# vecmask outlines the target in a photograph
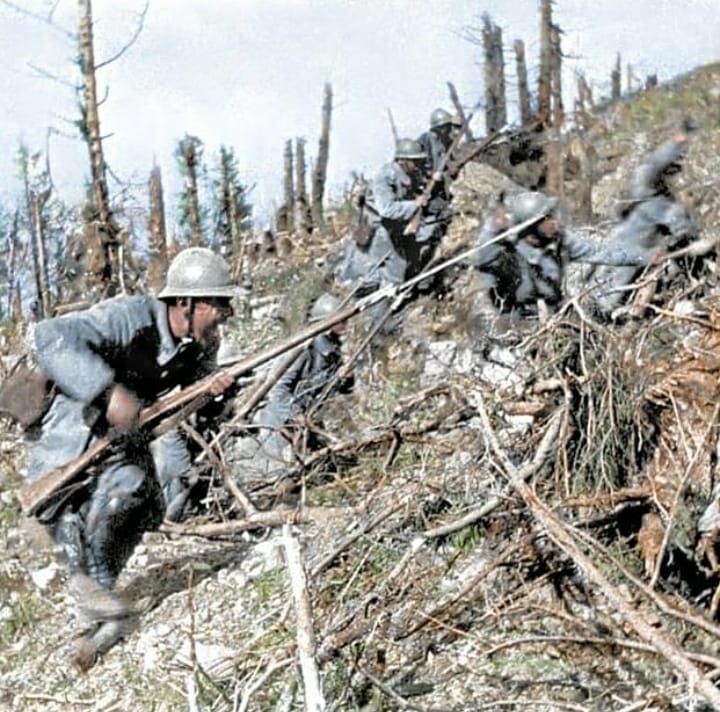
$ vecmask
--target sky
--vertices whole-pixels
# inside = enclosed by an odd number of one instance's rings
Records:
[[[98,70],[105,152],[112,174],[124,182],[145,183],[154,162],[162,168],[170,224],[180,184],[173,156],[174,147],[186,132],[204,141],[206,158],[212,160],[222,144],[235,149],[244,183],[251,187],[257,227],[264,227],[282,195],[282,155],[286,139],[306,138],[306,155],[311,162],[317,153],[324,83],[331,82],[334,94],[328,182],[329,195],[339,195],[354,171],[370,176],[392,156],[393,143],[387,111],[390,107],[401,135],[415,137],[427,128],[430,111],[439,106],[451,108],[446,81],[453,81],[467,111],[477,104],[483,93],[481,47],[467,38],[486,12],[503,28],[508,84],[514,86],[513,39],[524,39],[531,73],[538,54],[539,0],[183,0],[151,0],[138,38],[119,59]],[[0,83],[0,203],[13,205],[19,192],[14,157],[20,140],[32,151],[48,149],[54,181],[62,197],[71,202],[80,198],[88,171],[87,148],[72,135],[77,103],[72,87],[78,75],[73,58],[77,0],[0,0]],[[720,60],[720,0],[591,0],[556,0],[553,17],[563,30],[564,82],[570,92],[575,71],[583,71],[598,95],[609,94],[609,77],[618,51],[640,77],[657,72],[660,82],[700,64]],[[131,39],[146,0],[94,0],[96,63],[115,55]],[[52,24],[18,11],[12,4],[43,17],[56,5]],[[473,120],[473,130],[483,133],[481,110]],[[111,178],[110,193],[117,194],[122,187]],[[517,104],[511,88],[508,101]]]

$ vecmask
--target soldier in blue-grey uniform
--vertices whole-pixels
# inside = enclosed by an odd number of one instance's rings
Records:
[[[475,250],[470,259],[471,264],[486,276],[492,303],[498,311],[519,316],[536,316],[542,303],[551,311],[556,308],[564,297],[566,264],[571,260],[593,264],[632,265],[636,267],[647,264],[651,257],[647,250],[617,243],[597,244],[576,237],[563,228],[559,219],[557,199],[539,192],[529,191],[510,196],[503,204],[498,205],[492,217],[486,222],[476,238]],[[524,224],[522,231],[490,244],[492,240],[506,230]]]
[[[397,142],[393,161],[383,166],[373,181],[366,205],[370,219],[371,234],[368,246],[364,249],[366,260],[372,267],[359,280],[360,285],[367,289],[397,285],[420,272],[430,259],[442,236],[442,224],[437,215],[426,214],[427,198],[421,194],[426,183],[424,169],[427,158],[425,151],[417,141],[405,138]],[[406,227],[418,210],[424,211],[416,234],[404,234]],[[377,303],[370,311],[370,317],[373,322],[380,318],[388,307],[389,299]]]
[[[450,148],[458,132],[462,128],[458,117],[441,108],[437,108],[430,114],[429,129],[417,138],[427,156],[425,169],[428,176],[440,170],[443,157]]]
[[[670,178],[681,170],[681,163],[686,152],[688,139],[686,133],[680,131],[670,140],[659,146],[633,174],[627,198],[621,212],[621,221],[612,235],[615,242],[637,249],[643,249],[649,253],[662,249],[669,251],[685,246],[698,237],[698,229],[695,219],[687,209],[674,199]],[[612,290],[631,284],[639,275],[638,267],[629,266],[599,269],[593,278],[598,285],[596,303],[599,311],[608,315],[628,299],[628,290]],[[669,265],[670,270],[677,269],[678,265]]]
[[[269,392],[265,403],[258,411],[253,419],[254,436],[243,438],[235,447],[235,466],[240,480],[263,480],[283,472],[293,461],[293,439],[297,432],[304,432],[308,413],[318,405],[317,399],[327,386],[332,383],[331,393],[348,393],[353,387],[353,376],[342,367],[342,336],[345,332],[345,324],[339,323],[315,337],[281,376]],[[314,301],[308,315],[308,323],[313,323],[329,317],[341,307],[341,301],[332,294],[324,293]]]
[[[163,444],[151,447],[137,427],[139,412],[161,395],[211,373],[219,341],[218,327],[232,314],[231,299],[235,291],[230,270],[225,260],[206,248],[190,248],[179,253],[169,267],[165,288],[156,296],[119,296],[103,301],[85,310],[38,322],[34,334],[35,355],[40,369],[55,384],[55,398],[43,419],[28,458],[27,477],[32,480],[77,458],[98,439],[111,434],[119,436],[112,454],[89,471],[86,480],[63,491],[36,516],[46,525],[70,574],[69,586],[91,628],[79,641],[75,662],[85,669],[126,633],[134,616],[129,606],[113,589],[116,579],[144,532],[158,527],[172,499],[182,494],[181,478],[190,458],[172,433]],[[211,385],[211,393],[221,395],[232,383],[231,377],[219,373]]]

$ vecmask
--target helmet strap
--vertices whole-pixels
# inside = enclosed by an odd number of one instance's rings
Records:
[[[194,317],[196,305],[196,300],[192,297],[188,297],[188,337],[195,340],[194,329]]]

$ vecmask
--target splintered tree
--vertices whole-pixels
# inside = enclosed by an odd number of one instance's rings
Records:
[[[621,68],[621,56],[619,52],[616,57],[616,63],[611,74],[611,98],[614,100],[620,99],[622,91],[621,82],[622,73]]]
[[[294,158],[293,153],[292,140],[288,139],[285,144],[283,156],[283,187],[284,197],[283,204],[278,213],[276,223],[276,229],[280,232],[292,232],[294,228],[295,192],[294,185]]]
[[[162,287],[168,264],[168,250],[163,191],[161,170],[158,166],[154,166],[150,173],[149,184],[149,192],[150,208],[148,224],[149,234],[149,254],[147,278],[149,288],[156,291]]]
[[[220,150],[218,173],[218,178],[214,183],[215,205],[215,217],[214,221],[217,241],[221,252],[233,266],[233,274],[239,274],[242,269],[245,247],[243,236],[250,226],[251,207],[247,200],[246,190],[239,177],[238,162],[233,150],[222,146]]]
[[[484,73],[486,108],[486,128],[488,133],[496,132],[502,128],[507,122],[502,32],[500,27],[492,23],[489,15],[485,13],[482,18],[483,22],[482,39],[484,54]]]
[[[539,122],[545,127],[551,124],[551,85],[552,63],[551,29],[552,25],[552,13],[551,0],[541,0],[540,39],[540,68],[538,82],[538,101],[537,110]]]
[[[296,138],[295,173],[296,194],[295,207],[295,222],[297,234],[301,237],[306,237],[312,232],[312,217],[306,187],[306,170],[305,147],[305,139],[301,138]]]
[[[311,209],[314,226],[321,231],[324,227],[324,221],[323,202],[329,158],[329,148],[332,106],[332,89],[330,84],[326,83],[324,87],[324,95],[322,109],[321,128],[317,158],[312,178],[312,202]]]
[[[51,185],[46,173],[41,171],[39,176],[34,168],[39,160],[39,154],[31,155],[26,146],[21,144],[18,154],[18,164],[23,185],[26,216],[32,262],[32,273],[35,290],[38,317],[42,318],[50,314],[51,303],[47,251],[47,224],[46,207],[52,191]]]
[[[90,279],[89,287],[103,294],[112,294],[117,291],[120,279],[118,228],[110,206],[99,114],[94,49],[92,10],[91,0],[78,0],[79,18],[79,62],[82,78],[82,115],[78,124],[88,147],[92,180],[91,189],[90,214],[86,223],[85,238],[87,253],[87,269]]]
[[[0,244],[0,253],[2,257],[2,263],[0,267],[2,278],[0,285],[3,301],[0,305],[0,315],[7,317],[11,316],[14,301],[19,282],[18,275],[19,252],[20,252],[18,237],[20,217],[19,210],[16,209],[12,217],[2,213],[0,224],[2,240]]]
[[[519,108],[522,127],[530,125],[534,119],[532,113],[528,81],[524,42],[520,39],[516,39],[514,43],[514,49],[516,60],[516,69],[518,89]]]
[[[203,231],[203,216],[200,204],[198,185],[198,175],[202,168],[203,145],[201,140],[195,136],[187,134],[178,143],[175,154],[180,172],[184,179],[184,189],[181,193],[179,207],[179,223],[185,231],[185,239],[191,246],[203,246],[205,242]]]
[[[564,163],[561,131],[564,121],[564,108],[562,99],[561,68],[562,57],[560,41],[561,30],[552,22],[549,29],[550,47],[550,78],[551,112],[548,130],[546,187],[548,192],[559,197],[564,196]]]

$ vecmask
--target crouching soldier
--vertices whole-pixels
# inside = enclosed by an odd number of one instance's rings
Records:
[[[570,260],[595,264],[628,265],[636,266],[647,264],[650,259],[647,250],[636,249],[616,243],[595,244],[579,239],[566,231],[561,224],[557,199],[538,192],[523,192],[508,198],[485,224],[478,235],[470,263],[486,276],[490,300],[497,311],[515,316],[536,316],[544,310],[554,311],[565,296],[565,267]],[[520,231],[493,242],[503,231],[520,226]]]
[[[662,250],[669,252],[687,246],[698,237],[698,229],[694,218],[686,208],[674,198],[671,178],[680,172],[683,158],[686,152],[688,139],[685,133],[679,132],[673,138],[656,149],[632,176],[627,200],[621,212],[621,221],[614,231],[613,240],[631,249],[644,250],[649,254]],[[631,292],[626,287],[636,281],[641,271],[635,266],[601,268],[594,276],[594,281],[598,285],[596,303],[598,311],[610,317],[612,311],[627,301]],[[667,263],[666,280],[678,271],[693,272],[700,266],[696,259],[679,263]]]
[[[88,309],[37,323],[34,336],[36,360],[41,370],[54,383],[56,396],[40,424],[38,435],[28,455],[27,478],[33,481],[77,458],[103,436],[115,435],[113,454],[88,470],[86,479],[61,491],[35,515],[47,528],[69,573],[69,587],[91,628],[79,641],[75,661],[84,670],[130,630],[134,618],[132,609],[114,589],[117,578],[144,533],[160,526],[168,505],[182,495],[183,468],[190,463],[182,442],[172,434],[163,444],[151,446],[137,426],[141,409],[177,386],[184,386],[214,371],[213,359],[219,342],[218,327],[232,314],[231,301],[234,291],[230,268],[223,258],[204,248],[190,248],[179,253],[169,267],[166,285],[158,296],[120,296],[102,301]],[[219,395],[232,384],[232,378],[220,373],[210,387],[213,394]]]
[[[308,433],[307,420],[310,412],[320,405],[317,398],[334,393],[348,393],[353,387],[353,377],[342,368],[341,338],[345,331],[345,325],[341,323],[314,338],[299,355],[269,392],[265,404],[253,418],[255,436],[243,438],[236,446],[235,465],[239,479],[245,481],[264,481],[281,475],[297,460],[296,455],[303,445],[307,448],[315,447],[313,442],[298,443],[298,436]],[[314,302],[308,316],[308,323],[320,322],[340,309],[340,300],[325,292]]]

